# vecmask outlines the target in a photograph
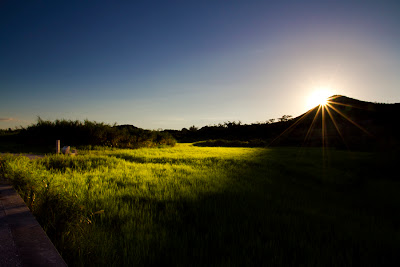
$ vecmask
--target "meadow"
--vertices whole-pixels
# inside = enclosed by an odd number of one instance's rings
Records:
[[[130,149],[105,149],[81,151],[79,156],[49,155],[40,159],[30,160],[25,157],[1,156],[0,174],[11,181],[70,266],[143,266],[162,265],[185,266],[263,266],[389,266],[399,264],[400,238],[400,199],[398,195],[400,184],[397,178],[382,169],[383,164],[374,153],[315,148],[276,148],[202,147],[178,143],[175,147]]]

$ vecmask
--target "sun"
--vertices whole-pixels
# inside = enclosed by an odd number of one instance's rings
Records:
[[[333,93],[331,89],[327,88],[318,88],[312,92],[308,99],[308,106],[311,108],[317,106],[324,106],[327,104],[329,97],[333,95]]]

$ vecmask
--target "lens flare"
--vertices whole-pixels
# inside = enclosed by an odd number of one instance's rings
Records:
[[[312,108],[316,106],[324,106],[327,104],[329,97],[333,95],[332,90],[331,90],[327,88],[319,88],[321,89],[317,89],[309,96],[308,100],[308,104],[309,108]]]
[[[372,138],[373,136],[371,133],[349,117],[343,112],[338,108],[341,106],[352,107],[357,108],[351,104],[347,104],[337,99],[343,97],[339,95],[332,96],[328,93],[323,94],[318,91],[315,96],[312,97],[314,105],[312,109],[308,110],[305,114],[293,120],[293,123],[285,130],[273,140],[271,141],[270,146],[286,134],[292,131],[303,121],[311,115],[313,117],[304,138],[303,146],[306,145],[307,141],[311,139],[312,134],[316,127],[320,127],[321,139],[321,145],[323,152],[324,152],[327,145],[328,135],[326,127],[329,120],[331,121],[339,136],[342,140],[344,145],[347,147],[346,136],[343,135],[342,128],[344,126],[337,122],[337,119],[343,118],[358,128],[363,132]],[[319,118],[322,121],[318,122]],[[321,126],[315,126],[319,124]]]

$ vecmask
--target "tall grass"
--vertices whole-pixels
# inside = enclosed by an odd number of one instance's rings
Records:
[[[172,148],[125,150],[120,149],[96,151],[88,150],[78,157],[50,156],[32,161],[22,157],[2,157],[1,170],[4,176],[11,180],[70,266],[115,265],[134,265],[143,266],[165,264],[179,266],[270,265],[381,266],[399,263],[398,254],[400,247],[400,217],[397,211],[400,203],[398,196],[399,181],[383,177],[377,177],[372,154],[331,150],[307,149],[219,148],[195,147],[189,144],[180,144]]]

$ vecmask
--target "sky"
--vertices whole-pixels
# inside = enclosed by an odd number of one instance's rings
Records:
[[[221,1],[217,0],[155,1],[33,1],[1,0],[0,5],[0,129],[26,127],[37,122],[38,117],[47,120],[65,119],[70,120],[88,120],[113,124],[131,124],[144,129],[182,129],[194,125],[199,127],[232,121],[240,121],[247,124],[265,121],[285,115],[299,116],[315,105],[308,100],[314,91],[324,89],[330,92],[366,101],[385,103],[400,103],[400,2],[380,0],[372,1],[313,1],[309,0],[295,1]]]

